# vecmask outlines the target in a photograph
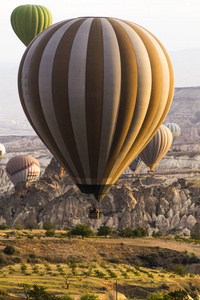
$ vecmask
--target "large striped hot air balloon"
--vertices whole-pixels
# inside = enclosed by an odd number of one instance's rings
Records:
[[[13,11],[11,15],[11,24],[14,31],[21,41],[27,46],[32,40],[34,38],[41,32],[48,27],[52,25],[52,17],[51,13],[46,7],[39,5],[22,5],[17,7],[13,10]]]
[[[0,162],[2,160],[4,156],[6,151],[5,152],[5,148],[4,145],[0,143]]]
[[[162,125],[161,126],[158,130],[154,136],[143,150],[139,155],[142,160],[150,169],[151,170],[153,170],[158,163],[166,154],[169,150],[171,146],[173,138],[171,131],[166,127],[166,126]]]
[[[15,185],[19,182],[26,182],[26,181],[30,182],[35,181],[39,178],[40,172],[40,167],[39,163],[34,157],[28,156],[17,156],[12,158],[11,158],[8,162],[6,166],[6,171],[9,178],[14,185]]]
[[[155,37],[145,29],[133,23],[113,18],[95,17],[85,17],[62,21],[53,25],[39,35],[27,48],[21,61],[18,78],[18,85],[21,102],[26,115],[33,128],[52,153],[65,168],[82,192],[93,194],[99,200],[103,198],[113,184],[145,146],[156,132],[162,123],[168,111],[172,100],[174,85],[172,65],[165,49]]]
[[[165,123],[167,124],[163,124],[170,129],[172,133],[173,137],[173,142],[180,136],[181,132],[180,126],[174,123]]]

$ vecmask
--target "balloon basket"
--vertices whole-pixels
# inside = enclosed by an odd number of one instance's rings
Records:
[[[89,217],[88,215],[89,219],[99,219],[99,209],[95,208],[90,208],[89,211]]]

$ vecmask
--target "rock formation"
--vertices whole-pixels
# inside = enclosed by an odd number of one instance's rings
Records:
[[[154,232],[160,231],[162,235],[178,233],[184,235],[188,235],[199,230],[200,226],[200,188],[192,185],[184,179],[176,178],[170,180],[165,177],[153,176],[145,176],[139,178],[131,177],[120,178],[105,197],[99,205],[100,211],[100,220],[90,220],[88,217],[88,210],[91,205],[97,204],[95,198],[91,195],[82,194],[74,184],[68,175],[53,157],[50,164],[38,182],[30,183],[20,183],[16,186],[13,194],[1,197],[0,216],[0,224],[5,222],[12,228],[18,223],[22,224],[25,228],[27,221],[32,220],[36,222],[42,226],[45,221],[49,221],[56,224],[57,228],[62,228],[66,227],[71,228],[80,223],[88,224],[95,230],[102,225],[106,225],[119,230],[129,227],[131,228],[142,227],[146,228],[150,236]]]

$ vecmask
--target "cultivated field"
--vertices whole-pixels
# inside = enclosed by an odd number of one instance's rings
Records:
[[[80,299],[80,296],[87,291],[99,295],[99,299],[116,299],[116,283],[118,300],[121,293],[129,299],[145,299],[150,294],[160,290],[165,293],[171,291],[193,287],[193,289],[197,289],[200,284],[200,279],[199,275],[187,274],[179,274],[168,267],[179,265],[184,259],[194,257],[200,257],[200,249],[199,245],[189,244],[181,242],[150,238],[137,238],[133,239],[119,238],[115,239],[111,238],[68,238],[62,237],[62,232],[59,231],[60,238],[51,238],[43,237],[45,232],[41,230],[35,231],[1,231],[0,246],[1,253],[0,258],[1,267],[0,272],[0,291],[5,290],[11,297],[3,296],[7,299],[25,299],[22,289],[18,283],[25,283],[31,285],[35,284],[45,287],[47,291],[60,296],[70,292],[74,299]],[[11,255],[7,255],[3,252],[6,246],[13,246],[15,249],[15,253]]]

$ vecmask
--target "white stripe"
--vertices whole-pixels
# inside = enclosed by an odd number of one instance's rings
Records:
[[[68,80],[68,94],[70,113],[73,130],[77,148],[78,152],[85,176],[87,184],[91,184],[91,179],[89,158],[87,136],[86,116],[85,97],[85,85],[87,48],[90,29],[93,18],[90,18],[83,22],[83,23],[78,30],[74,39],[70,55],[69,63]]]
[[[54,61],[53,59],[56,53],[60,41],[65,33],[72,24],[78,20],[76,19],[65,24],[57,30],[47,44],[42,56],[39,71],[38,81],[39,83],[39,91],[41,104],[45,119],[47,123],[55,142],[59,148],[63,156],[69,165],[75,176],[78,180],[79,176],[78,173],[69,154],[62,137],[58,124],[56,116],[54,112],[54,108],[52,92],[52,73]],[[79,180],[78,183],[82,183]]]

